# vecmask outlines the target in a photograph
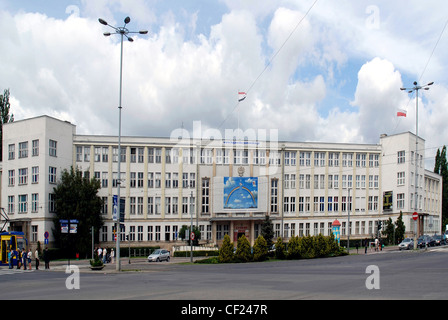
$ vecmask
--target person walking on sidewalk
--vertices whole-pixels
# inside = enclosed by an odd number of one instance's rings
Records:
[[[35,261],[36,259],[35,265],[37,271],[39,267],[39,253],[37,248],[35,251]]]
[[[45,264],[45,269],[50,269],[49,266],[50,261],[49,256],[48,247],[46,247],[43,255],[44,260]]]

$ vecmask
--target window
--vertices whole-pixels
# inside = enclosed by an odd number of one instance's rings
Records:
[[[172,197],[172,213],[174,214],[178,214],[178,197]]]
[[[102,172],[102,188],[107,188],[108,186],[108,172]]]
[[[53,140],[50,139],[49,142],[49,155],[55,157],[57,156],[57,141]]]
[[[101,158],[101,148],[99,147],[94,147],[94,161],[96,162],[100,162]]]
[[[171,215],[171,198],[169,197],[165,197],[165,214],[169,215],[170,213]]]
[[[28,172],[28,168],[22,168],[18,169],[18,183],[19,185],[23,185],[27,184]]]
[[[144,148],[138,148],[138,161],[139,163],[143,163],[144,161]]]
[[[88,146],[84,147],[84,162],[90,162],[90,147],[86,147]]]
[[[208,178],[203,178],[202,181],[202,213],[207,213],[211,212],[209,211],[210,199],[209,200],[210,192],[210,179]]]
[[[50,212],[54,213],[55,211],[55,194],[50,193],[49,196],[49,212]]]
[[[8,196],[8,214],[14,214],[15,208],[15,197],[13,196]]]
[[[405,195],[404,193],[400,193],[398,194],[397,195],[397,209],[404,209],[405,199]]]
[[[39,167],[35,166],[37,167],[32,167],[32,182],[33,184],[37,184],[39,181]]]
[[[19,158],[24,158],[28,157],[28,142],[20,142],[19,145]]]
[[[24,195],[19,195],[18,197],[19,203],[18,201],[19,207],[19,213],[26,213],[27,211],[27,196],[26,194]]]
[[[405,151],[398,151],[397,156],[397,162],[398,164],[403,163],[405,163]]]
[[[160,148],[156,148],[155,151],[155,163],[161,163],[162,157],[162,149]]]
[[[108,163],[106,162],[108,162],[108,158],[109,148],[107,147],[103,147],[102,150],[102,162]]]
[[[366,154],[362,153],[363,154],[356,154],[356,167],[364,167],[362,168],[366,167]]]
[[[142,172],[138,172],[137,175],[138,175],[137,178],[137,187],[139,188],[143,188],[143,181],[144,173]]]
[[[135,147],[131,147],[130,150],[130,162],[132,163],[136,163],[137,157],[137,149]]]
[[[32,140],[32,156],[38,156],[39,154],[39,140]]]
[[[154,163],[154,148],[148,148],[148,163]]]
[[[56,168],[50,166],[49,169],[49,183],[52,184],[56,184]]]
[[[13,160],[15,157],[15,146],[14,144],[10,144],[8,147],[8,158],[9,160]]]
[[[153,215],[154,213],[154,208],[153,197],[148,197],[148,213],[149,215]]]
[[[271,208],[271,213],[278,213],[278,179],[271,179],[271,198],[270,202]]]
[[[8,186],[14,186],[15,182],[15,170],[8,170]]]
[[[397,184],[398,186],[406,184],[405,183],[405,172],[397,172]]]
[[[35,193],[34,193],[30,196],[32,196],[31,203],[31,212],[35,213],[38,212],[39,204],[39,194]]]

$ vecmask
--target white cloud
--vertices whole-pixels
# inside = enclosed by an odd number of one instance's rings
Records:
[[[292,32],[314,1],[275,0],[265,5],[252,1],[221,0],[220,16],[213,16],[209,25],[202,15],[213,10],[190,6],[182,10],[166,9],[173,2],[143,1],[90,1],[82,0],[79,15],[66,16],[62,19],[36,13],[0,11],[0,26],[3,31],[0,72],[0,89],[10,88],[12,109],[16,119],[44,114],[61,117],[77,125],[78,133],[117,134],[120,43],[118,36],[106,38],[101,34],[109,29],[97,22],[99,16],[114,24],[121,25],[124,16],[131,16],[130,30],[149,29],[150,34],[136,36],[133,43],[124,42],[123,79],[123,135],[169,136],[171,131],[183,125],[191,132],[194,121],[200,120],[203,130],[237,128],[238,113],[236,107],[238,90],[249,90],[246,100],[239,105],[241,129],[278,129],[280,140],[346,142],[350,141],[376,143],[380,134],[414,130],[414,101],[398,88],[409,86],[423,71],[446,18],[441,11],[411,0],[410,10],[403,11],[396,2],[373,1],[379,15],[371,17],[366,4],[350,1],[318,2],[296,30]],[[421,135],[433,144],[442,145],[446,139],[446,128],[448,91],[444,72],[447,63],[442,53],[448,49],[446,41],[441,41],[425,71],[424,78],[436,83],[421,101]],[[395,111],[400,108],[408,108],[408,118],[397,120]],[[379,20],[376,28],[368,27],[372,17]]]

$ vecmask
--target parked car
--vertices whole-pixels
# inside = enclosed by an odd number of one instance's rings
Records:
[[[418,240],[417,246],[420,248],[428,247],[436,245],[435,244],[435,242],[433,238],[428,235],[423,235],[419,237]]]
[[[446,244],[446,242],[443,236],[441,235],[435,235],[431,238],[433,238],[435,242],[435,245],[442,245]]]
[[[405,238],[398,246],[400,251],[401,250],[406,250],[413,249],[414,245],[414,240],[411,238]]]
[[[152,261],[160,262],[164,260],[166,260],[168,263],[170,259],[170,253],[168,250],[162,249],[156,249],[155,251],[148,256],[148,262],[154,262]]]

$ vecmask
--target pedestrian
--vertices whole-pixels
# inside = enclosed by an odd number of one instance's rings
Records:
[[[375,238],[375,251],[379,251],[378,250],[379,241],[378,238]]]
[[[115,253],[114,254],[114,250],[112,247],[110,255],[111,257],[111,262],[113,265],[114,261]]]
[[[365,254],[367,254],[368,245],[368,241],[366,237],[364,241],[365,249]]]
[[[102,257],[102,250],[100,246],[97,251],[98,256],[98,260],[99,258],[101,261]]]
[[[39,266],[39,253],[37,248],[35,251],[35,257],[36,261],[35,266],[36,266],[36,270],[38,270]]]
[[[29,267],[30,271],[32,268],[31,266],[32,252],[30,248],[29,251],[27,255],[28,265],[29,263]]]
[[[103,259],[103,263],[104,265],[107,261],[107,250],[105,247],[102,251],[103,258],[102,261]]]
[[[21,254],[20,249],[19,249],[15,251],[15,253],[17,264],[17,269],[20,269],[21,267]]]
[[[12,248],[8,254],[9,268],[10,269],[14,268],[13,267],[13,263],[14,251],[13,252]]]
[[[48,247],[46,247],[43,255],[44,260],[45,264],[45,269],[50,269],[49,267],[49,263],[50,261],[49,256]]]
[[[25,271],[27,268],[27,253],[25,249],[26,248],[22,248],[22,257],[24,269]]]

